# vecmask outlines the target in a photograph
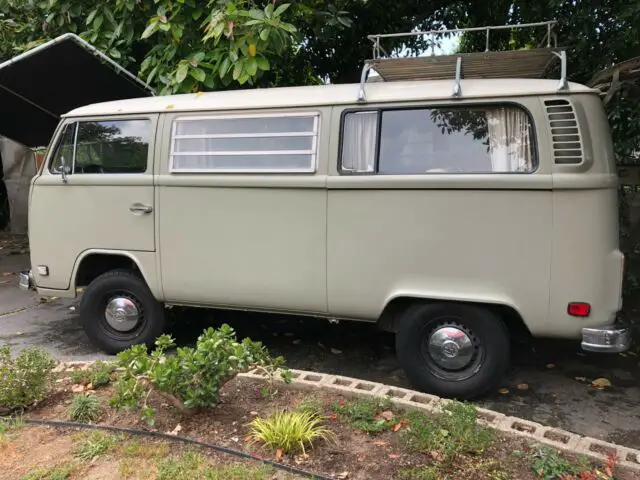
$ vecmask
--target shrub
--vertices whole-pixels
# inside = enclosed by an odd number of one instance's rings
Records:
[[[253,440],[261,442],[265,445],[277,449],[281,449],[283,453],[292,453],[305,452],[305,444],[312,448],[312,443],[315,439],[322,438],[326,440],[332,440],[336,437],[332,431],[322,425],[322,418],[314,413],[306,411],[298,411],[284,412],[280,411],[265,419],[257,417],[249,424],[251,428],[250,435]]]
[[[50,386],[51,374],[56,362],[51,355],[38,348],[24,348],[14,360],[11,356],[10,346],[0,347],[0,407],[11,410],[29,405],[36,401],[44,399]]]
[[[100,401],[96,396],[79,394],[74,396],[68,411],[68,416],[70,420],[78,422],[87,423],[95,421],[100,415],[102,410],[101,408]]]
[[[217,405],[222,386],[241,372],[258,365],[272,374],[285,363],[282,357],[272,358],[260,342],[254,342],[248,339],[238,342],[235,336],[235,331],[228,325],[224,324],[218,329],[208,328],[198,337],[195,348],[189,347],[177,348],[176,355],[167,355],[165,351],[175,345],[173,339],[167,335],[158,336],[155,349],[149,354],[145,345],[138,345],[118,354],[118,363],[125,370],[117,379],[115,396],[111,399],[111,406],[118,407],[142,408],[143,416],[151,425],[154,421],[155,411],[147,403],[150,392],[155,391],[171,404],[184,412],[189,410]],[[281,373],[285,381],[291,377],[286,370]]]

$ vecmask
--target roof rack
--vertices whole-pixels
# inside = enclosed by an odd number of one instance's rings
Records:
[[[375,70],[383,81],[422,80],[438,80],[454,78],[452,98],[462,98],[461,79],[468,78],[542,78],[554,60],[559,59],[561,63],[561,69],[558,87],[559,92],[568,89],[566,52],[557,46],[557,38],[553,29],[557,21],[547,21],[535,23],[442,30],[420,31],[405,33],[368,35],[373,44],[373,57],[366,61],[362,71],[358,95],[358,102],[366,102],[365,86],[371,70]],[[493,51],[489,49],[490,32],[496,30],[532,28],[544,26],[548,30],[538,48],[509,51]],[[470,53],[460,53],[449,55],[434,55],[438,38],[455,33],[485,32],[486,48],[484,52]],[[381,40],[387,38],[417,37],[432,37],[428,42],[432,51],[431,56],[424,56],[400,58],[390,58],[381,45]]]

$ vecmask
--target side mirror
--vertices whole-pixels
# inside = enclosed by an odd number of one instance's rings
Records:
[[[67,175],[67,168],[64,156],[61,156],[61,176],[63,183],[67,184],[66,183],[68,182]]]

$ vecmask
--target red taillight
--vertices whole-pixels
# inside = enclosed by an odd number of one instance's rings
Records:
[[[591,306],[587,303],[577,302],[573,302],[568,304],[568,314],[572,316],[579,317],[588,317],[590,314]]]

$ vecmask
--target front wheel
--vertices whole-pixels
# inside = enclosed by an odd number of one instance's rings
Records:
[[[421,304],[410,307],[402,316],[396,338],[396,347],[399,360],[410,382],[420,390],[440,396],[461,399],[471,399],[482,395],[493,389],[497,388],[503,377],[509,362],[509,337],[502,320],[488,310],[471,305],[442,303],[440,304]]]
[[[85,332],[93,344],[109,354],[115,354],[137,344],[145,344],[151,348],[157,337],[164,332],[166,324],[164,308],[155,298],[143,279],[133,272],[125,270],[114,270],[100,275],[89,284],[83,296],[80,308],[80,317]]]

